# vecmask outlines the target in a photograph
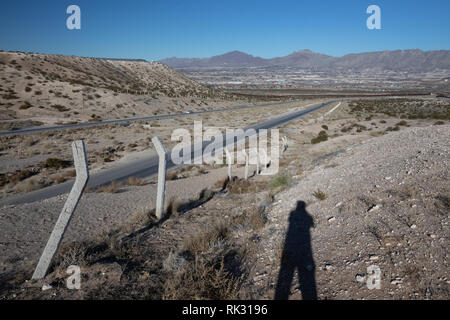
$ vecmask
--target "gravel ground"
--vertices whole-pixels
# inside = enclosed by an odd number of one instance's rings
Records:
[[[330,299],[449,299],[448,253],[448,220],[450,191],[448,163],[450,159],[450,125],[409,128],[365,140],[354,139],[333,156],[308,167],[304,173],[293,177],[294,182],[291,187],[277,195],[270,205],[261,193],[217,197],[177,219],[169,219],[159,227],[148,230],[139,235],[142,248],[152,248],[166,253],[179,247],[201,227],[218,217],[227,219],[266,201],[267,222],[262,229],[252,231],[248,234],[232,233],[238,243],[246,247],[249,238],[256,246],[245,262],[250,272],[241,294],[242,298],[265,299],[281,298],[298,299],[307,298]],[[1,265],[3,274],[12,269],[36,263],[64,200],[63,196],[38,203],[0,209],[1,243]],[[143,187],[125,187],[117,194],[86,193],[65,237],[65,242],[84,238],[120,224],[130,218],[135,211],[154,203],[154,183]],[[198,192],[226,175],[226,167],[200,176],[168,182],[168,199],[175,194],[181,199],[195,198]],[[370,278],[368,266],[380,271],[379,288],[370,289],[366,284]],[[320,201],[313,193],[319,189],[327,198]],[[232,173],[242,176],[241,168]]]
[[[449,247],[448,226],[450,187],[450,126],[410,128],[366,141],[333,158],[333,166],[320,165],[308,174],[300,177],[294,186],[278,196],[268,215],[269,220],[262,235],[261,252],[258,256],[251,290],[255,298],[273,299],[275,293],[281,298],[290,292],[290,299],[301,298],[301,292],[311,297],[316,294],[319,299],[449,299],[449,281],[447,252]],[[365,285],[369,277],[367,267],[373,265],[380,268],[380,289],[370,289]],[[325,194],[327,199],[320,201],[312,194],[319,189]],[[298,274],[305,279],[303,287],[298,283]],[[300,271],[292,277],[289,272],[296,267]],[[278,279],[281,272],[285,277]]]
[[[29,268],[35,266],[41,254],[56,221],[64,205],[67,195],[62,195],[49,199],[32,203],[0,208],[0,277],[6,275],[11,271],[18,268]],[[68,228],[62,243],[80,240],[84,240],[94,237],[103,232],[109,232],[112,228],[120,226],[132,217],[137,211],[154,209],[154,205],[156,201],[156,182],[151,182],[144,186],[125,186],[119,189],[117,193],[101,193],[85,192],[79,203]],[[197,198],[202,189],[212,187],[215,182],[226,177],[227,173],[227,168],[212,169],[207,173],[197,176],[179,180],[167,181],[166,198],[166,207],[172,198],[181,201],[185,201]],[[233,169],[233,175],[243,176],[243,168]]]

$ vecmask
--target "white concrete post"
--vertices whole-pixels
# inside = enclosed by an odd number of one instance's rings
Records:
[[[55,254],[60,244],[66,229],[74,212],[89,178],[88,165],[86,157],[85,146],[82,140],[72,142],[72,148],[74,161],[76,172],[76,177],[75,182],[70,192],[53,230],[41,256],[32,277],[35,280],[44,278]]]
[[[159,138],[156,136],[151,139],[159,156],[158,177],[157,195],[156,204],[156,215],[159,220],[163,217],[164,207],[165,194],[166,180],[166,151],[164,147]]]
[[[264,158],[263,163],[265,171],[267,168],[268,162],[267,153],[265,149],[263,148],[261,148],[261,152],[262,152]]]
[[[254,151],[256,152],[256,175],[259,175],[260,173],[260,158],[258,150]]]
[[[245,168],[244,175],[246,181],[248,178],[248,172],[249,162],[249,158],[246,152],[245,151],[244,149],[243,151],[242,151],[245,158]]]
[[[230,153],[227,147],[225,149],[227,159],[228,167],[228,177],[231,182],[231,163],[232,161]]]

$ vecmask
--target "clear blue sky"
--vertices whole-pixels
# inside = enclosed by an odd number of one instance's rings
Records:
[[[168,57],[205,57],[224,53],[233,50],[238,50],[266,58],[286,55],[301,49],[307,49],[335,56],[359,52],[418,48],[423,50],[450,49],[450,0],[407,1],[403,0],[329,0],[288,0],[251,0],[148,0],[144,1],[126,0],[119,1],[87,0],[24,1],[16,0],[0,0],[0,49],[62,54],[69,55],[157,60]],[[371,3],[380,6],[382,30],[367,30],[366,25],[366,9]],[[81,7],[81,30],[67,30],[66,25],[66,9],[71,3]]]

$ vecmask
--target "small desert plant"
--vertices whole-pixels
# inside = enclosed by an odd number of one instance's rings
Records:
[[[70,163],[70,161],[66,161],[58,158],[48,158],[45,163],[45,167],[49,168],[58,169],[68,166]]]
[[[53,105],[51,105],[51,107],[59,111],[59,112],[63,112],[71,110],[70,109],[64,106],[55,104]]]
[[[291,182],[291,177],[286,175],[280,175],[282,174],[275,176],[272,180],[270,184],[271,189],[283,189],[289,186]]]
[[[25,102],[19,107],[19,109],[24,110],[28,109],[34,106],[27,101],[23,101]]]
[[[327,195],[319,189],[313,193],[314,197],[315,197],[320,200],[325,200],[327,197]]]
[[[321,142],[329,140],[328,139],[328,133],[327,135],[326,131],[320,131],[319,135],[315,138],[311,139],[311,144],[316,144]]]

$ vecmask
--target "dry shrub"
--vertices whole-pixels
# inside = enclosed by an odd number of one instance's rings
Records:
[[[152,223],[157,223],[158,219],[155,214],[155,210],[154,209],[150,210],[146,208],[141,208],[134,213],[120,228],[120,230],[126,233],[130,233],[142,227],[148,226]]]
[[[31,191],[39,189],[45,186],[46,185],[42,182],[36,179],[27,179],[25,180],[20,182],[16,184],[15,189],[18,192],[31,192]]]
[[[171,180],[175,180],[179,177],[178,176],[177,172],[173,171],[171,172],[167,172],[166,176],[166,180],[171,181]]]
[[[265,214],[265,208],[262,206],[253,208],[249,211],[244,210],[242,214],[238,216],[233,219],[233,224],[240,225],[253,230],[259,230],[263,228],[267,222],[267,218]]]
[[[187,239],[183,246],[184,250],[193,254],[201,253],[209,250],[211,246],[220,241],[224,241],[230,236],[231,229],[229,224],[223,220],[216,220],[212,227],[206,227],[197,235],[192,238]]]
[[[225,188],[232,194],[239,194],[254,193],[259,192],[265,189],[267,185],[266,184],[265,182],[250,182],[250,180],[240,179],[236,177],[233,177],[230,181],[228,178],[223,182],[224,186],[223,189]]]
[[[115,181],[108,185],[102,186],[101,186],[94,190],[98,193],[117,193],[120,189],[122,187],[122,183],[116,182]]]
[[[168,300],[191,299],[209,299],[216,300],[237,299],[240,287],[243,281],[232,273],[226,270],[223,259],[220,263],[214,263],[200,256],[196,256],[193,263],[189,264],[178,272],[171,274],[165,282],[164,286],[163,299]]]
[[[126,180],[126,184],[132,186],[141,186],[145,185],[145,180],[138,177],[131,177]]]

